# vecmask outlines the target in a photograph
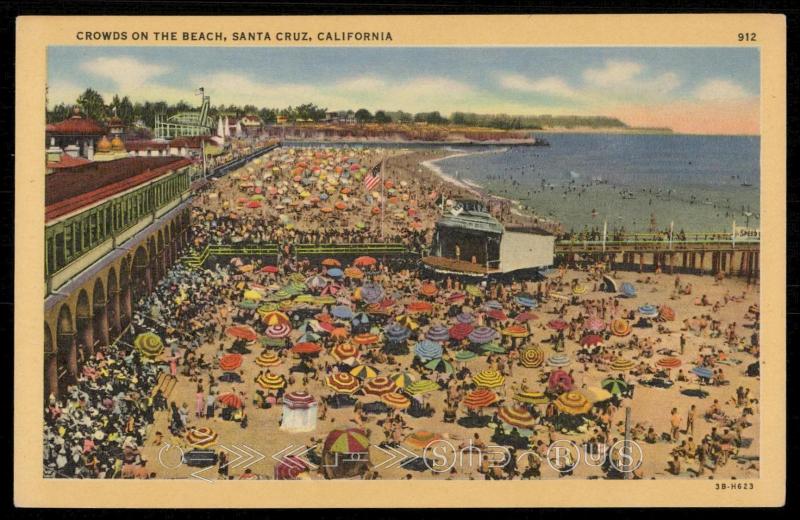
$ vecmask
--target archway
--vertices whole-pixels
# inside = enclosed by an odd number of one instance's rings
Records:
[[[171,250],[172,263],[176,262],[178,258],[178,252],[179,248],[178,244],[179,238],[177,235],[175,220],[174,218],[170,223],[169,230],[169,238],[170,236],[169,244],[170,252]]]
[[[109,335],[107,313],[107,306],[108,302],[103,283],[98,277],[95,281],[93,291],[93,324],[95,341],[104,346],[109,345]]]
[[[163,255],[165,266],[165,272],[169,270],[173,263],[173,259],[174,259],[171,248],[170,235],[169,227],[168,225],[163,228],[163,234],[164,240],[163,245],[164,249],[163,251]]]
[[[147,249],[149,256],[149,266],[151,281],[150,286],[150,290],[154,289],[160,277],[158,267],[156,244],[155,238],[152,235],[147,241]]]
[[[58,316],[56,336],[57,359],[58,375],[57,374],[59,394],[61,394],[65,391],[68,384],[72,384],[76,381],[78,369],[77,356],[77,351],[75,339],[75,331],[72,319],[72,314],[67,304],[62,304]]]
[[[139,246],[136,250],[134,255],[131,278],[133,302],[137,303],[144,297],[150,293],[151,289],[151,272],[149,264],[147,251],[144,246]]]
[[[121,329],[125,328],[129,325],[130,321],[132,305],[130,262],[129,258],[123,258],[120,267],[120,278],[119,283],[120,287],[119,300],[119,320]]]
[[[81,290],[78,297],[75,313],[76,331],[76,340],[78,352],[84,359],[92,354],[95,340],[94,330],[92,322],[92,313],[88,294],[86,290]]]
[[[58,396],[58,364],[57,357],[52,335],[51,329],[46,322],[44,325],[44,396],[46,400],[51,395]]]
[[[156,252],[155,256],[156,260],[156,266],[157,280],[161,280],[165,276],[164,242],[163,233],[160,229],[157,234],[156,245]]]
[[[121,332],[119,316],[119,291],[115,268],[112,267],[109,271],[107,278],[107,295],[108,303],[106,308],[109,332],[111,338],[117,338]]]

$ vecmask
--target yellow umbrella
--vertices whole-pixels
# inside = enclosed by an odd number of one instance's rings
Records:
[[[578,392],[573,391],[571,392],[567,392],[559,396],[555,402],[556,407],[562,412],[571,415],[577,415],[586,413],[591,409],[592,405],[585,396]]]

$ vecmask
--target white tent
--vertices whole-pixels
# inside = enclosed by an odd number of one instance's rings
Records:
[[[303,432],[314,431],[316,427],[318,411],[318,405],[316,400],[308,393],[304,391],[296,391],[285,394],[283,400],[283,408],[280,429],[285,431],[298,432]]]

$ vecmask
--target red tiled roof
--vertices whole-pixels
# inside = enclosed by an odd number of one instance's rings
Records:
[[[192,163],[190,159],[170,157],[130,157],[106,162],[95,162],[69,170],[63,170],[47,175],[45,192],[46,214],[46,222],[89,205],[96,203]]]
[[[48,162],[45,166],[49,169],[60,169],[73,168],[85,165],[91,162],[90,160],[79,157],[73,157],[69,155],[63,154],[58,162]]]
[[[76,115],[68,119],[55,123],[46,125],[46,133],[63,134],[73,135],[71,134],[98,135],[105,133],[104,127],[96,121]]]
[[[209,141],[211,136],[192,136],[190,137],[186,137],[176,138],[170,141],[168,146],[178,148],[182,147],[193,148],[200,148],[203,141]]]
[[[124,144],[127,151],[157,150],[161,150],[168,149],[169,145],[168,143],[153,141],[129,141]]]

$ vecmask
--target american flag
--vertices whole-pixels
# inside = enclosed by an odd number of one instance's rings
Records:
[[[365,177],[363,182],[367,190],[372,190],[377,186],[381,179],[380,172],[382,163],[378,163],[377,165],[373,167],[370,171]]]

